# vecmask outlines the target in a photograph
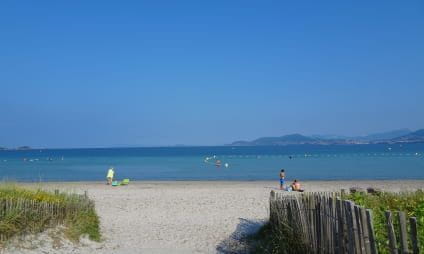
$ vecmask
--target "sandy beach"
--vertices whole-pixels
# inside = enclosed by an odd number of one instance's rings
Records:
[[[268,219],[268,198],[271,190],[278,190],[278,181],[233,182],[217,181],[199,181],[153,182],[131,182],[129,186],[110,187],[101,182],[82,182],[27,184],[19,184],[30,188],[39,187],[79,193],[88,192],[89,197],[96,201],[96,209],[101,220],[102,243],[95,243],[83,238],[79,244],[74,244],[66,240],[60,239],[60,234],[53,230],[39,235],[14,240],[2,253],[151,253],[229,253],[235,249],[243,253],[243,237],[257,230]],[[302,186],[308,191],[327,191],[345,189],[352,187],[374,187],[389,191],[402,191],[420,189],[424,189],[424,180],[413,180],[409,181],[318,181],[302,182]]]

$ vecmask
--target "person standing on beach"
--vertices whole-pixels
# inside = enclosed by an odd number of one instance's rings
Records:
[[[113,179],[114,175],[114,168],[112,167],[110,168],[109,169],[107,175],[107,183],[108,185],[112,184]]]
[[[283,169],[282,168],[279,175],[280,179],[280,190],[283,190],[284,189],[285,177],[285,170]]]

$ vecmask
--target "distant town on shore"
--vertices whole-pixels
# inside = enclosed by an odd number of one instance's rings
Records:
[[[424,143],[424,128],[416,131],[411,131],[408,129],[400,129],[392,131],[356,137],[351,137],[332,135],[315,135],[307,136],[299,134],[293,134],[276,137],[263,137],[250,141],[236,141],[227,145],[232,146],[269,146],[292,145],[314,144],[319,145],[324,145],[349,144],[353,145],[358,144],[386,144],[409,143]]]

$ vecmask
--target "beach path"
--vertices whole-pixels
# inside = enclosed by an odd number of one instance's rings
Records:
[[[102,185],[88,190],[90,196],[95,200],[102,224],[102,231],[105,237],[105,249],[112,249],[116,253],[125,253],[129,250],[136,250],[140,253],[173,253],[177,251],[183,253],[217,253],[217,247],[225,245],[225,241],[235,232],[243,234],[238,226],[245,225],[242,230],[256,229],[268,216],[268,199],[270,190],[265,185],[232,183],[212,182],[205,184],[198,182],[170,182],[168,183],[137,183],[127,186],[113,187]]]

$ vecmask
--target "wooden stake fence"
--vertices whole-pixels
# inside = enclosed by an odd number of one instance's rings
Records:
[[[17,198],[4,198],[0,197],[0,221],[10,214],[18,213],[24,218],[31,218],[35,216],[37,218],[48,219],[50,226],[55,226],[64,223],[65,219],[69,216],[75,215],[78,211],[82,211],[94,208],[94,202],[89,199],[86,191],[83,195],[75,195],[77,194],[68,195],[64,202],[53,202],[39,201],[31,199]],[[8,240],[11,236],[1,231],[0,227],[0,241]],[[59,195],[59,191],[55,190],[55,195]]]
[[[339,193],[318,192],[316,193],[277,193],[271,190],[270,201],[270,222],[273,229],[278,230],[283,234],[286,240],[293,245],[288,247],[291,253],[315,253],[319,254],[323,253],[336,254],[342,253],[355,254],[377,254],[378,250],[373,223],[372,211],[363,207],[357,205],[353,202],[348,200],[342,200]],[[409,218],[410,232],[410,236],[408,239],[406,215],[402,212],[399,212],[399,230],[400,234],[399,245],[396,238],[392,214],[390,211],[386,211],[387,230],[389,245],[388,253],[405,254],[409,253],[418,254],[420,250],[419,249],[416,218]],[[408,242],[411,242],[412,250],[409,250]]]

